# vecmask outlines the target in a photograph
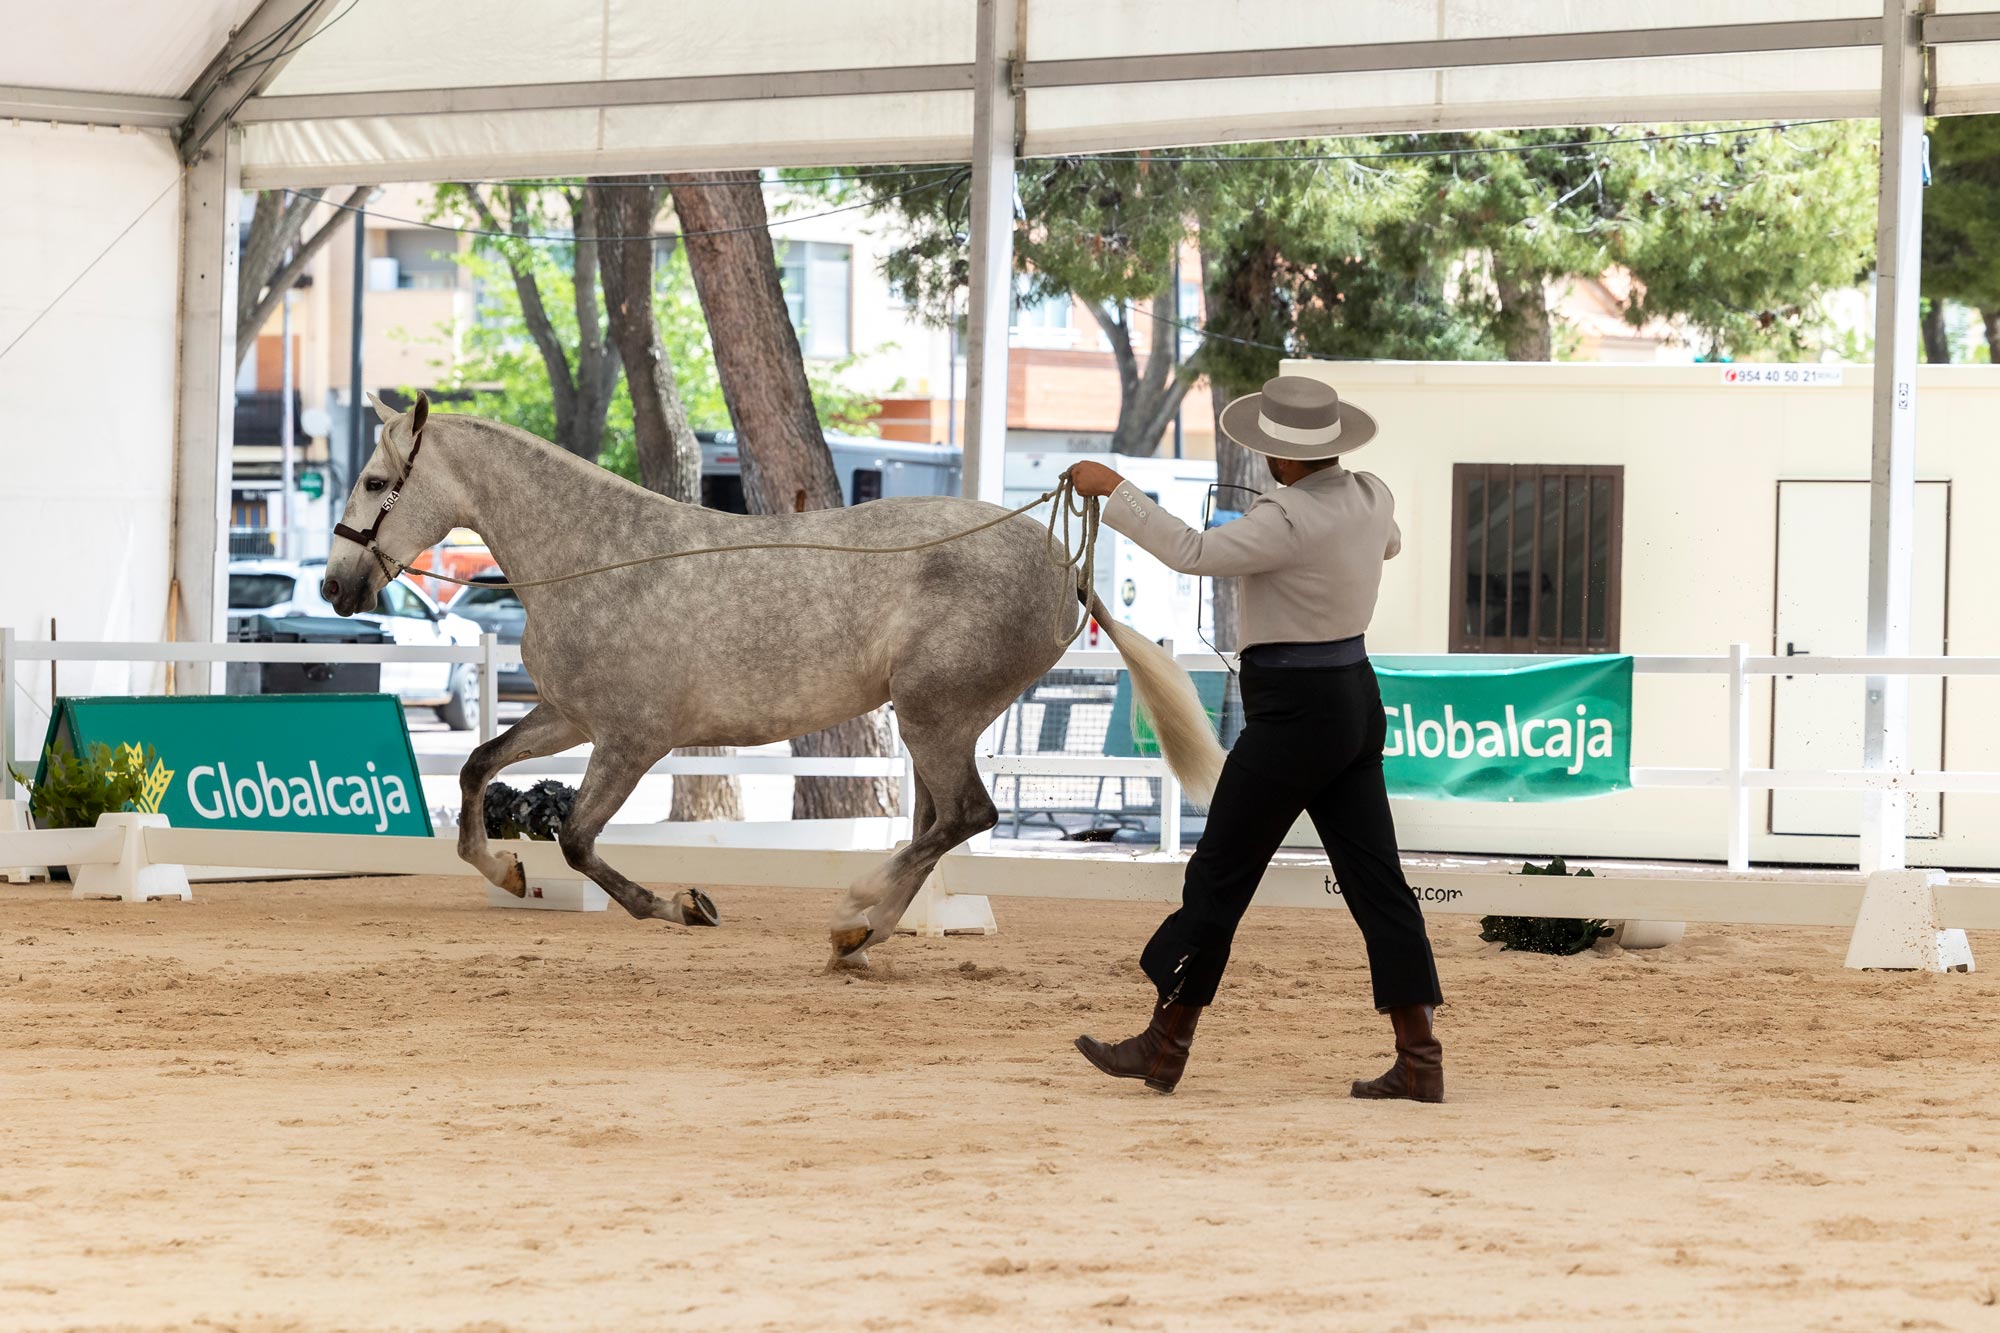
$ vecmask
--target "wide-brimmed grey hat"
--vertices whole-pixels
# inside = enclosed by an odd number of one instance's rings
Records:
[[[1323,460],[1348,452],[1372,440],[1378,426],[1370,414],[1341,400],[1336,389],[1320,380],[1304,376],[1282,376],[1267,381],[1261,391],[1230,401],[1220,416],[1221,432],[1238,445],[1264,455],[1299,461]]]

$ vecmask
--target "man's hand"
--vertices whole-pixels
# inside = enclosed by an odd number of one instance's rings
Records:
[[[1123,480],[1119,473],[1104,465],[1093,461],[1083,461],[1072,466],[1067,474],[1072,481],[1077,494],[1089,497],[1108,497]]]

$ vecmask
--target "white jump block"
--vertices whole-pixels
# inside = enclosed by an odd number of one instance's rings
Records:
[[[116,899],[135,903],[164,898],[193,899],[184,865],[148,861],[144,829],[170,827],[166,815],[122,812],[99,815],[96,828],[117,830],[122,834],[118,859],[85,863],[74,869],[72,899]]]
[[[1973,971],[1974,961],[1964,930],[1938,928],[1935,889],[1948,881],[1945,873],[1935,870],[1876,871],[1869,876],[1851,939],[1845,966],[1858,969],[1946,971]]]
[[[1622,948],[1630,950],[1649,950],[1679,944],[1685,936],[1686,922],[1643,921],[1627,920],[1616,923],[1612,940]]]
[[[32,827],[28,803],[20,799],[0,799],[0,833],[31,831]],[[19,884],[48,879],[47,866],[19,865],[0,867],[0,882]]]
[[[935,872],[916,895],[895,928],[897,933],[935,938],[950,935],[989,935],[998,933],[998,927],[987,896],[945,893]]]
[[[526,897],[517,898],[505,890],[491,884],[486,885],[487,899],[490,906],[514,909],[585,912],[605,912],[610,900],[603,890],[586,879],[529,876]]]

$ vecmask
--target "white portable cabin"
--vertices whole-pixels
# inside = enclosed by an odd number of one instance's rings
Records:
[[[1115,617],[1156,641],[1171,639],[1177,651],[1193,652],[1214,639],[1211,581],[1171,571],[1123,536],[1104,525],[1096,551],[1095,586],[1100,599]],[[1109,453],[1009,453],[1002,503],[1012,509],[1053,488],[1062,471],[1084,460],[1112,466],[1172,514],[1199,531],[1213,508],[1232,507],[1209,499],[1217,474],[1212,460],[1145,458]],[[1047,506],[1033,512],[1046,521]]]
[[[1871,366],[1286,362],[1285,372],[1321,376],[1380,421],[1380,435],[1348,462],[1385,480],[1395,496],[1404,549],[1387,567],[1368,642],[1374,656],[1414,653],[1717,655],[1741,641],[1752,655],[1858,656],[1866,650]],[[1950,365],[1919,370],[1912,655],[2000,656],[2000,613],[1986,573],[2000,564],[2000,471],[2000,366]],[[1398,801],[1396,820],[1406,849],[1718,860],[1726,850],[1725,794],[1720,789],[1648,788],[1578,802],[1523,805]],[[1750,768],[1855,770],[1863,767],[1864,680],[1850,676],[1753,677],[1750,688]],[[1727,763],[1729,708],[1725,676],[1640,674],[1634,680],[1633,763],[1646,768],[1713,768]],[[2000,771],[2000,697],[1993,678],[1913,676],[1908,690],[1912,768]],[[1855,864],[1859,792],[1791,789],[1753,794],[1749,852],[1756,863]],[[1912,792],[1907,823],[1911,863],[1962,868],[2000,866],[2000,797],[1971,792]]]

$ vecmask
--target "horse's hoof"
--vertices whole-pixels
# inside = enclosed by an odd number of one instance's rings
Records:
[[[829,959],[825,969],[827,974],[836,974],[844,972],[864,972],[870,970],[869,955],[865,948],[845,954],[836,951]]]
[[[831,930],[830,936],[835,958],[845,958],[863,949],[867,942],[871,932],[866,924],[848,928]]]
[[[518,856],[510,852],[499,854],[507,866],[498,885],[516,898],[525,898],[527,894],[527,882],[524,868]]]
[[[699,889],[689,888],[676,896],[676,902],[683,912],[683,925],[717,927],[722,923],[719,910],[711,898]]]

